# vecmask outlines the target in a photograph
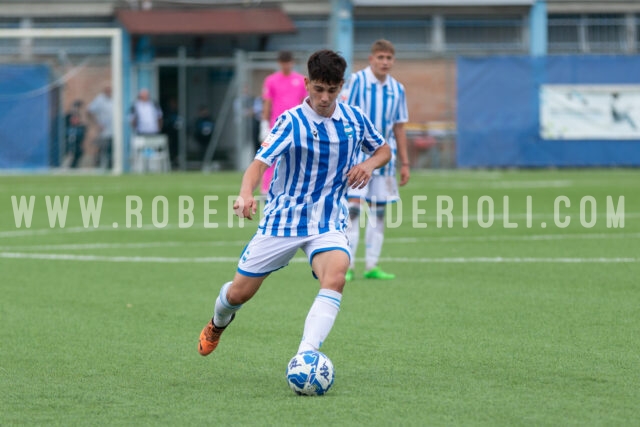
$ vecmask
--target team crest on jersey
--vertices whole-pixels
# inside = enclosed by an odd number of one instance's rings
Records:
[[[346,135],[350,138],[352,138],[354,134],[354,130],[348,123],[344,128]]]

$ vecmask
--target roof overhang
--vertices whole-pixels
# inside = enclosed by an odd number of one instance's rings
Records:
[[[215,8],[213,9],[172,10],[163,9],[157,10],[117,10],[116,16],[127,30],[132,34],[143,35],[195,34],[202,35],[265,34],[292,33],[296,31],[295,25],[286,13],[279,8]]]

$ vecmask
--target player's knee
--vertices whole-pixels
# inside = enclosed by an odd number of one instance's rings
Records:
[[[228,302],[232,305],[240,305],[245,303],[253,297],[260,287],[263,281],[267,276],[266,274],[265,276],[252,278],[246,280],[240,285],[233,284],[228,288],[226,296]]]
[[[346,267],[344,271],[340,269],[333,269],[332,267],[331,271],[325,271],[321,274],[318,275],[319,283],[320,281],[321,288],[331,290],[342,293],[345,283],[345,279]]]
[[[338,292],[342,293],[345,285],[345,273],[333,273],[327,276],[323,284],[323,288],[329,289]]]

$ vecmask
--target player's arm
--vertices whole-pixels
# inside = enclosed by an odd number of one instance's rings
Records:
[[[262,91],[263,107],[259,132],[259,139],[263,142],[267,137],[270,130],[270,121],[273,104],[272,99],[270,88],[270,82],[268,77],[264,82]]]
[[[383,166],[389,162],[391,158],[391,151],[389,145],[385,143],[377,148],[374,153],[363,162],[358,164],[351,168],[347,174],[348,180],[348,185],[353,188],[363,188],[369,181],[374,170]]]
[[[253,160],[253,161],[246,170],[243,176],[239,195],[233,206],[234,211],[239,217],[243,218],[252,219],[257,210],[257,203],[253,195],[254,191],[257,187],[265,171],[269,167],[265,163],[259,160]]]
[[[262,118],[261,116],[262,121],[265,121],[269,122],[270,116],[271,115],[272,101],[271,99],[264,99],[263,97],[263,103]]]
[[[405,127],[405,123],[395,123],[393,129],[396,140],[397,146],[397,153],[400,163],[400,185],[403,186],[409,181],[410,175],[410,164],[408,156],[407,141]]]

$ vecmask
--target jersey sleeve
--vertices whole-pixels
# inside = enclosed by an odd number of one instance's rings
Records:
[[[370,120],[365,114],[361,113],[363,126],[364,130],[363,134],[362,147],[362,151],[369,155],[376,151],[380,147],[386,143],[382,135],[378,131]]]
[[[409,120],[408,114],[408,110],[406,98],[406,93],[404,87],[400,84],[400,92],[399,96],[397,113],[393,123],[407,123]]]
[[[269,134],[255,155],[254,159],[261,161],[269,166],[271,166],[280,155],[289,148],[293,141],[293,126],[291,117],[289,113],[286,112],[279,116]]]

